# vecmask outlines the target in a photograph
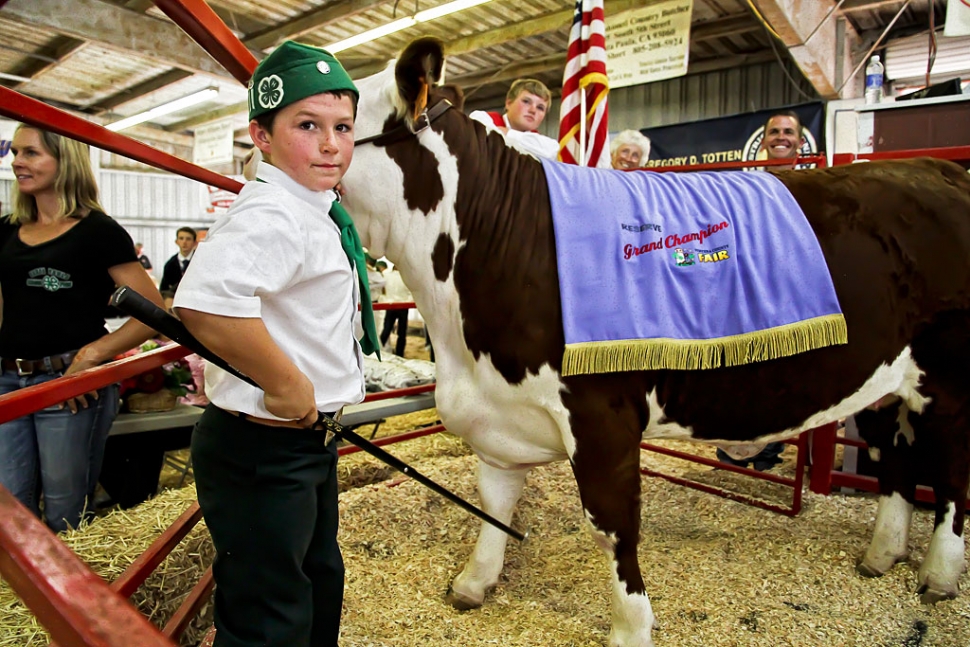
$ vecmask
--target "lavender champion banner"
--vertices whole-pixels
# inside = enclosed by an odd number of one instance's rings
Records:
[[[712,368],[774,358],[845,341],[845,324],[828,270],[814,234],[798,204],[780,181],[768,173],[680,173],[626,172],[582,168],[543,160],[553,213],[566,345],[563,374],[610,372],[618,370]]]

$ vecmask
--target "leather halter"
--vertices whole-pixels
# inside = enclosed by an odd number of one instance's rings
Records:
[[[421,112],[413,129],[405,122],[388,131],[354,141],[356,146],[371,143],[377,146],[385,146],[407,138],[412,135],[417,135],[430,126],[432,122],[445,113],[448,109],[453,107],[452,103],[446,99],[441,99],[432,107]]]

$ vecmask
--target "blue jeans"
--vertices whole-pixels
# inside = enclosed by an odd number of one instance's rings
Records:
[[[98,400],[88,397],[88,409],[80,408],[75,415],[65,406],[56,405],[0,425],[0,483],[12,492],[33,513],[40,517],[39,501],[43,492],[45,522],[55,532],[77,527],[90,497],[94,491],[100,471],[108,433],[118,411],[119,397],[117,383],[98,391]],[[61,373],[20,376],[14,371],[3,371],[0,375],[0,395],[56,379]]]

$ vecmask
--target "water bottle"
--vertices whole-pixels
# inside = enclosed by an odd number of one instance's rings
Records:
[[[880,60],[880,55],[873,55],[866,68],[865,77],[865,104],[876,104],[882,102],[883,86],[884,67]]]

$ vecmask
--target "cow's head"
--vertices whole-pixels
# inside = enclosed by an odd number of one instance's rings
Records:
[[[436,87],[444,64],[444,43],[434,38],[422,38],[411,43],[396,62],[381,72],[357,82],[360,95],[354,138],[359,142],[351,167],[343,181],[348,209],[356,222],[364,244],[376,255],[388,253],[392,260],[407,236],[410,243],[421,232],[409,231],[414,225],[423,231],[428,223],[414,222],[419,219],[440,221],[442,211],[453,205],[457,182],[457,171],[453,157],[438,130],[439,124],[428,125],[428,110],[445,97],[460,110],[460,92],[454,89]]]

